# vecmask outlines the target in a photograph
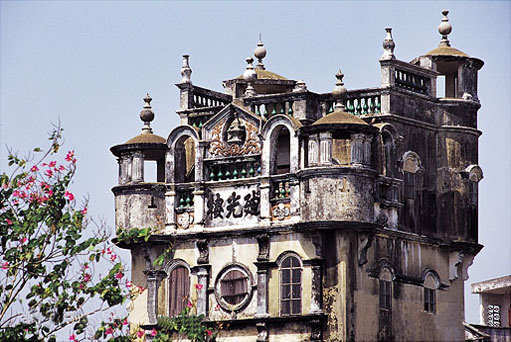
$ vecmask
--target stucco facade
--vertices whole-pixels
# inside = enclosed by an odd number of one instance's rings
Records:
[[[192,85],[189,56],[184,56],[180,89],[180,124],[165,139],[153,134],[149,123],[154,118],[148,97],[140,118],[146,123],[141,135],[110,149],[119,160],[119,185],[114,188],[117,228],[152,228],[150,241],[123,246],[132,249],[132,282],[147,289],[136,302],[130,317],[131,324],[154,328],[157,315],[167,315],[179,305],[175,298],[184,294],[211,323],[224,322],[220,341],[373,341],[380,340],[463,341],[463,287],[469,265],[482,247],[477,238],[477,187],[483,176],[478,160],[477,112],[480,106],[477,90],[477,73],[484,63],[451,47],[447,37],[451,30],[445,12],[439,30],[443,38],[438,48],[409,62],[396,60],[391,30],[387,28],[381,65],[381,82],[376,88],[346,90],[340,70],[333,93],[314,93],[302,81],[290,80],[267,70],[262,62],[267,53],[261,41],[256,49],[257,66],[249,57],[244,75],[224,81],[225,94]],[[144,182],[144,161],[157,163],[157,183]],[[189,278],[188,289],[170,287],[178,267]],[[152,262],[172,242],[173,253],[160,268]],[[446,97],[437,96],[437,77],[445,76]]]

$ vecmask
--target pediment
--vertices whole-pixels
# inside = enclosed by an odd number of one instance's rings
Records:
[[[260,118],[249,111],[239,106],[233,104],[229,104],[212,118],[204,125],[202,133],[203,139],[209,142],[207,153],[207,158],[215,158],[239,156],[261,154],[262,143],[259,136]]]

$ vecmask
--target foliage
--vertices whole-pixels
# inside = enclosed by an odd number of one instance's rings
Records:
[[[63,329],[72,330],[70,340],[86,338],[90,318],[117,305],[124,303],[129,295],[129,291],[124,280],[124,267],[109,245],[108,235],[100,226],[96,232],[90,226],[91,221],[87,217],[87,201],[79,205],[69,187],[75,174],[77,160],[72,150],[59,160],[62,129],[58,128],[50,135],[51,145],[45,154],[38,148],[34,149],[34,156],[40,157],[26,159],[10,154],[7,160],[12,174],[1,173],[0,179],[0,340],[55,340],[57,332]],[[103,338],[113,340],[114,335],[121,336],[126,325],[118,324],[117,330],[104,330]],[[110,268],[104,276],[95,270]]]
[[[162,316],[158,317],[158,325],[159,329],[153,341],[156,342],[165,342],[172,341],[174,335],[184,336],[192,341],[201,342],[209,341],[211,342],[215,341],[218,333],[204,325],[203,321],[204,319],[204,315],[194,315],[191,313],[192,305],[189,301],[189,304],[179,315],[174,317]]]

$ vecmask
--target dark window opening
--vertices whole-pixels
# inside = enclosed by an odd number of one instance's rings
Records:
[[[378,341],[387,341],[392,340],[392,283],[393,282],[381,279],[379,281],[379,324]]]
[[[169,288],[169,316],[174,316],[179,315],[186,306],[188,302],[189,298],[189,292],[190,284],[189,273],[187,268],[183,266],[178,266],[171,271],[168,282]]]
[[[433,289],[428,288],[424,288],[424,311],[432,313],[436,313],[436,291]]]
[[[221,287],[220,287],[222,299],[229,304],[234,305],[238,305],[248,296],[249,292],[248,286],[249,280],[247,276],[242,272],[238,270],[230,270],[221,280]]]
[[[280,288],[281,292],[281,315],[296,315],[301,314],[301,275],[302,269],[299,261],[295,256],[290,256],[282,261],[281,268]]]
[[[175,160],[174,164],[175,174],[175,183],[187,183],[195,181],[195,144],[192,138],[188,137],[183,139],[176,143],[175,150]]]
[[[284,174],[290,172],[290,136],[289,132],[287,128],[281,128],[276,141],[275,151],[274,170],[274,174]]]

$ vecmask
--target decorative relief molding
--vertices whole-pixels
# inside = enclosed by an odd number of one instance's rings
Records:
[[[250,123],[243,120],[242,123],[246,130],[246,137],[245,142],[241,145],[234,143],[230,143],[224,142],[223,132],[227,119],[224,119],[215,126],[212,130],[212,137],[210,145],[209,152],[212,156],[221,156],[226,157],[261,153],[261,143],[257,133],[258,131],[257,127]]]
[[[273,208],[272,209],[272,221],[279,221],[286,220],[290,218],[291,209],[290,202],[286,203],[281,202],[271,207]]]

